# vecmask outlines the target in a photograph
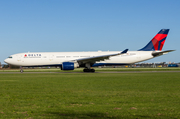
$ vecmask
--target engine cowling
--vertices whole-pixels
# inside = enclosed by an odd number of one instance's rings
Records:
[[[74,62],[64,62],[63,61],[61,70],[75,70],[73,69],[79,67],[78,63]]]

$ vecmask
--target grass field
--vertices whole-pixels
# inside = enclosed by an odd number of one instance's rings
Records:
[[[101,71],[180,71],[180,67],[173,67],[157,68],[97,68],[95,67],[96,72]],[[26,72],[83,72],[83,68],[76,68],[75,70],[65,71],[58,69],[60,68],[56,68],[46,69],[37,68],[35,69],[23,69],[25,73]],[[20,69],[0,69],[0,72],[20,72]]]
[[[30,73],[19,74],[21,73],[13,74],[6,74],[0,73],[0,118],[4,119],[7,118],[33,119],[56,118],[68,118],[72,119],[87,118],[130,118],[134,119],[151,118],[158,118],[162,119],[167,118],[177,119],[180,118],[180,72],[172,72],[160,73],[155,73],[42,73]]]

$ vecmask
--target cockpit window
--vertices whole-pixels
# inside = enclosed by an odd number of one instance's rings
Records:
[[[12,56],[7,57],[10,58],[12,58]]]

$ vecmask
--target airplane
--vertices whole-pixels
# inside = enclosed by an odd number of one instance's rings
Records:
[[[161,29],[147,45],[141,49],[140,49],[136,51],[128,51],[128,48],[123,51],[107,51],[87,52],[34,52],[20,53],[9,56],[8,58],[3,61],[6,63],[12,65],[23,67],[32,67],[53,66],[57,66],[61,68],[61,70],[74,70],[75,68],[84,67],[83,71],[86,72],[94,72],[96,71],[92,67],[102,66],[107,65],[105,66],[120,65],[126,65],[135,63],[151,59],[168,53],[173,51],[175,50],[170,50],[162,51],[163,46],[167,37],[169,30],[170,29]],[[23,69],[21,68],[20,72],[23,72]]]

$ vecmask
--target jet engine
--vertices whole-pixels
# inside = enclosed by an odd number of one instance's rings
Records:
[[[76,62],[63,62],[62,65],[61,70],[75,70],[73,69],[79,67],[79,64]]]

